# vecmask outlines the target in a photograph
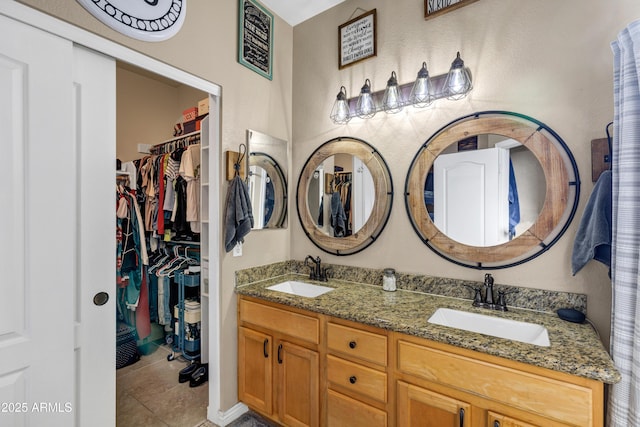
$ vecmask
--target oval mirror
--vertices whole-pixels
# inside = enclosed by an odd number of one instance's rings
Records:
[[[486,111],[459,118],[440,129],[422,146],[412,161],[405,185],[405,203],[412,225],[422,241],[439,255],[457,264],[469,267],[487,269],[509,267],[532,259],[547,250],[561,237],[575,214],[579,196],[579,176],[574,158],[564,141],[551,129],[537,120],[516,113]]]
[[[279,165],[272,157],[265,153],[255,152],[251,152],[249,159],[249,173],[248,188],[253,210],[254,222],[254,228],[259,229],[282,228],[286,218],[287,206],[287,184],[282,170]]]
[[[365,141],[350,137],[339,137],[326,142],[313,152],[303,167],[298,184],[297,195],[297,204],[298,214],[305,233],[314,244],[325,252],[337,255],[349,255],[359,252],[375,241],[385,226],[391,210],[393,194],[393,185],[387,164],[377,150]]]

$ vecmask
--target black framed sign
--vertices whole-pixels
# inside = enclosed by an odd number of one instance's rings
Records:
[[[377,13],[375,8],[339,26],[338,49],[340,69],[373,56],[377,56],[377,46],[376,19]]]
[[[238,49],[238,61],[242,64],[272,81],[273,73],[273,65],[272,61],[273,51],[273,27],[274,19],[272,14],[265,8],[255,0],[239,0],[239,26]]]
[[[474,2],[478,0],[424,0],[424,10],[425,20],[438,16]]]

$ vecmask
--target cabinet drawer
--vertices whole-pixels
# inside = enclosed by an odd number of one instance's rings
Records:
[[[484,396],[490,399],[536,414],[577,425],[592,426],[596,420],[592,419],[594,398],[592,389],[542,376],[430,348],[410,342],[398,340],[398,368],[401,372],[436,383],[443,384],[453,388]]]
[[[348,424],[351,427],[387,427],[387,414],[383,411],[365,404],[359,401],[329,389],[327,404],[327,425],[330,427],[341,427]]]
[[[330,351],[352,356],[362,360],[372,362],[383,366],[387,366],[387,337],[385,336],[341,325],[329,322],[327,326],[327,348]]]
[[[250,301],[240,300],[240,321],[249,323],[269,329],[296,338],[315,344],[319,344],[319,319],[312,317],[261,304]]]
[[[341,359],[331,355],[327,355],[327,378],[330,386],[337,386],[346,393],[355,393],[372,398],[383,403],[387,402],[387,377],[385,372],[379,371]]]

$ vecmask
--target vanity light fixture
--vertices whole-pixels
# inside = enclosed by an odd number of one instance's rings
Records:
[[[394,114],[401,111],[404,105],[404,101],[400,90],[398,84],[395,71],[392,71],[391,77],[388,79],[386,88],[383,97],[382,103],[382,107],[385,112]]]
[[[374,97],[371,92],[371,84],[369,79],[366,79],[364,84],[361,89],[360,95],[359,95],[356,107],[356,115],[361,118],[365,119],[374,117],[377,111],[375,102]]]
[[[354,116],[364,119],[372,118],[379,111],[390,113],[400,112],[405,106],[412,105],[417,108],[422,108],[430,105],[436,100],[444,98],[451,100],[459,100],[465,97],[472,89],[472,82],[470,73],[457,51],[457,55],[448,73],[431,77],[428,72],[426,62],[423,62],[414,82],[399,85],[395,71],[392,72],[384,91],[372,92],[370,79],[366,79],[357,99],[353,98],[347,99],[346,90],[342,85],[331,112],[330,119],[336,124],[345,124]],[[376,101],[381,97],[381,102]]]
[[[330,115],[330,119],[336,124],[346,124],[351,118],[350,110],[345,87],[341,85],[340,91],[338,94]]]
[[[464,62],[461,58],[459,52],[457,52],[457,56],[453,61],[444,84],[444,89],[447,99],[454,100],[458,100],[464,98],[471,89],[472,88],[471,79],[467,71],[464,66]]]
[[[433,92],[431,80],[427,68],[427,63],[423,61],[421,69],[417,72],[417,77],[412,87],[408,102],[414,106],[414,107],[421,108],[428,106],[433,102]]]

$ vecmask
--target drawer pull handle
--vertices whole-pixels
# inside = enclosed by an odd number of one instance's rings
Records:
[[[267,348],[269,341],[266,337],[263,343],[263,354],[265,358],[268,358],[269,356],[267,349]]]
[[[494,420],[494,427],[500,427],[500,422],[496,420],[495,422]]]
[[[459,411],[459,425],[460,427],[464,427],[464,418],[465,412],[463,408],[460,408]]]
[[[349,344],[348,344],[351,349],[352,349],[356,348],[357,344],[355,341],[350,341]]]
[[[283,362],[282,358],[281,353],[283,347],[282,344],[279,344],[278,348],[277,357],[278,364],[282,364]]]
[[[357,378],[356,376],[352,376],[349,378],[349,382],[352,384],[355,384],[357,382]]]

